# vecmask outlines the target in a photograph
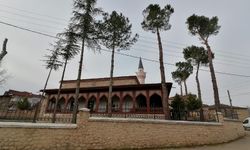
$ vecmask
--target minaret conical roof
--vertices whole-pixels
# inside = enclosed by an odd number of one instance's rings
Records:
[[[141,57],[140,57],[138,69],[144,69],[143,66],[142,62]]]

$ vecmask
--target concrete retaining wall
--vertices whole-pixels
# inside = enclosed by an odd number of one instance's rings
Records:
[[[198,145],[215,144],[226,142],[236,139],[245,135],[241,122],[233,120],[223,120],[221,117],[219,123],[206,123],[196,122],[176,121],[154,120],[132,119],[115,119],[93,118],[89,118],[89,112],[80,112],[78,119],[77,125],[40,124],[38,123],[34,126],[23,123],[21,124],[16,123],[8,126],[8,123],[0,123],[0,149],[7,150],[11,149],[20,150],[28,150],[32,149],[43,150],[69,150],[92,149],[109,149],[138,148],[147,148],[174,147]]]

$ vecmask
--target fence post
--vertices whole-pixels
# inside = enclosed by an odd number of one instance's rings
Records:
[[[153,103],[153,116],[155,120],[155,108]]]
[[[215,117],[217,122],[223,123],[224,121],[224,117],[222,113],[220,112],[215,112],[214,115],[218,117]]]
[[[87,108],[80,108],[79,111],[79,113],[77,117],[78,117],[77,120],[77,124],[79,125],[86,124],[84,123],[88,122],[88,120],[90,116],[90,110]]]

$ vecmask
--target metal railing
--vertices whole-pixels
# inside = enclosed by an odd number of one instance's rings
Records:
[[[224,117],[231,119],[239,119],[238,113],[236,111],[230,112],[232,111],[228,112],[227,111],[223,113]]]
[[[195,121],[199,121],[214,122],[216,121],[216,117],[213,112],[207,111],[209,110],[203,110],[203,116],[202,118],[200,110],[196,111],[177,111],[171,110],[170,112],[171,120],[178,120]]]
[[[150,119],[164,119],[163,109],[159,107],[160,108],[149,109],[145,107],[140,107],[142,108],[134,108],[136,109],[130,108],[112,108],[112,112],[113,113],[109,114],[107,108],[100,108],[96,111],[97,110],[91,110],[90,112],[90,116],[93,117],[107,117],[124,118],[133,118]]]
[[[109,114],[107,109],[106,108],[102,109],[98,109],[98,111],[90,111],[90,116],[93,117],[106,117],[125,118],[132,118],[151,119],[160,119],[164,120],[165,118],[165,116],[163,112],[163,108],[161,107],[157,107],[159,108],[149,108],[151,109],[145,108],[125,109],[119,109],[119,111],[114,111],[113,108],[111,114]],[[173,120],[177,120],[196,121],[203,121],[212,122],[216,121],[216,119],[213,113],[209,111],[203,111],[204,118],[200,116],[200,111],[175,111],[171,110],[170,113],[170,119]]]
[[[22,110],[15,108],[16,109],[5,107],[1,108],[0,109],[0,121],[3,122],[9,121],[18,122],[32,122],[35,114],[35,109]],[[71,123],[72,117],[72,112],[70,111],[68,112],[63,112],[65,113],[57,112],[56,117],[56,123]],[[49,111],[48,113],[40,114],[37,116],[36,121],[37,122],[49,123],[52,122],[53,111]]]
[[[151,119],[160,119],[164,120],[165,118],[162,107],[154,107],[148,108],[144,107],[140,107],[138,108],[113,108],[111,114],[109,114],[107,108],[99,108],[98,110],[90,109],[90,116],[93,117],[105,117],[126,118],[130,118]],[[35,109],[23,110],[15,109],[11,109],[7,107],[3,108],[0,108],[0,121],[7,121],[28,122],[32,122],[35,113]],[[170,113],[170,119],[173,120],[178,120],[197,121],[214,121],[216,120],[214,114],[210,111],[203,111],[203,115],[204,115],[203,119],[201,120],[200,111],[175,111],[171,110]],[[72,117],[72,113],[74,113],[70,110],[64,110],[62,111],[57,111],[56,116],[56,123],[71,123]],[[55,111],[52,109],[50,110],[46,110],[46,112],[38,115],[36,122],[44,122],[48,123],[52,122],[53,111]],[[235,114],[235,119],[237,115],[238,114]]]

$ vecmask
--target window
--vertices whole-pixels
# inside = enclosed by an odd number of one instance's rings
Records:
[[[247,119],[243,121],[243,124],[248,124],[249,122],[249,120]]]

